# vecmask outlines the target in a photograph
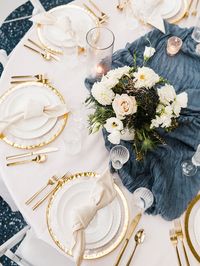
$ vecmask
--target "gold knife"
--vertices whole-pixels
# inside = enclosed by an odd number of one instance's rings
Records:
[[[114,266],[118,266],[125,250],[128,244],[131,237],[132,237],[133,233],[139,222],[141,218],[142,214],[143,213],[138,213],[134,218],[131,223],[126,237],[124,244],[119,254],[116,262]]]

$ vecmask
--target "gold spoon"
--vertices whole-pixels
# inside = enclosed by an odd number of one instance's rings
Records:
[[[44,155],[38,155],[34,158],[30,160],[17,161],[15,162],[7,163],[7,166],[11,166],[15,165],[28,163],[31,162],[42,163],[46,161],[47,160],[47,156],[43,154]]]
[[[134,240],[135,238],[135,243],[136,243],[133,251],[126,265],[127,266],[129,266],[136,250],[136,249],[139,244],[142,244],[145,238],[145,233],[144,229],[140,229],[140,231],[139,229],[135,235]]]
[[[42,192],[49,186],[53,185],[59,180],[57,176],[53,176],[50,178],[49,179],[46,185],[45,185],[30,197],[25,203],[27,205],[28,205]]]

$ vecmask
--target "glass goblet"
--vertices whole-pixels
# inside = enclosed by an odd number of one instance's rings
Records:
[[[142,210],[143,213],[145,211],[152,206],[154,199],[153,193],[148,189],[144,187],[141,187],[137,189],[133,192],[133,198],[134,204]]]
[[[182,171],[184,175],[188,176],[192,176],[196,174],[197,170],[200,165],[200,144],[199,144],[195,153],[191,159],[192,160],[187,160],[183,161],[181,165],[182,167]]]
[[[112,165],[115,170],[118,170],[122,168],[124,164],[128,161],[130,156],[129,152],[127,148],[121,145],[117,145],[113,147],[110,152],[110,158]]]

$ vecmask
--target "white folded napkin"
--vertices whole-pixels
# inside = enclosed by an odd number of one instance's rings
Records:
[[[113,201],[116,195],[116,191],[114,188],[114,184],[113,179],[109,171],[110,170],[106,170],[103,175],[99,176],[96,181],[93,189],[90,196],[90,203],[86,205],[78,207],[75,209],[72,215],[72,230],[73,234],[72,247],[71,247],[73,255],[75,261],[77,266],[80,266],[83,256],[85,249],[85,231],[84,231],[95,216],[98,210],[104,207]]]
[[[165,31],[164,22],[160,13],[160,5],[162,4],[163,0],[142,0],[138,1],[134,1],[132,4],[132,7],[134,15],[142,21],[151,25],[157,28],[162,32],[165,33]]]
[[[0,135],[7,128],[11,125],[18,122],[22,120],[30,119],[35,117],[46,116],[50,118],[53,118],[61,116],[69,112],[68,108],[67,108],[66,104],[61,104],[45,106],[40,101],[36,101],[31,99],[24,104],[24,111],[16,112],[16,113],[6,117],[0,117]]]

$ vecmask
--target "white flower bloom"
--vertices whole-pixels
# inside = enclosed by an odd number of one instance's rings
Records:
[[[178,94],[176,98],[176,102],[182,107],[180,108],[186,108],[187,106],[188,100],[188,96],[186,92],[181,92],[183,93]]]
[[[113,91],[109,89],[108,89],[100,82],[95,82],[93,86],[91,92],[94,98],[101,104],[105,106],[105,105],[109,105],[111,104],[113,99],[115,95]]]
[[[123,123],[118,118],[114,117],[110,118],[106,120],[106,124],[104,126],[107,131],[107,132],[112,133],[112,132],[117,130],[118,131],[122,130],[123,128]]]
[[[158,89],[157,90],[160,102],[166,105],[166,104],[170,104],[169,103],[174,101],[176,97],[176,93],[174,87],[171,85],[165,84],[165,85]]]
[[[110,77],[108,78],[107,76],[103,76],[101,80],[101,84],[107,88],[107,89],[111,89],[116,86],[119,81],[118,79],[114,77]]]
[[[166,115],[171,116],[172,116],[173,110],[172,106],[171,105],[167,105],[164,109],[163,113]]]
[[[151,68],[145,67],[140,67],[142,68],[138,68],[137,72],[136,72],[132,75],[136,78],[134,79],[135,83],[135,88],[142,88],[140,87],[150,88],[154,86],[159,80],[160,79],[159,75],[156,74]]]
[[[108,136],[108,140],[113,144],[119,144],[120,142],[120,136],[121,136],[120,132],[116,130],[117,131],[114,131],[110,134]]]
[[[120,119],[124,119],[126,115],[130,115],[136,113],[137,109],[137,104],[134,96],[129,96],[126,94],[119,95],[117,94],[114,99],[112,105],[113,108],[116,114],[116,116]]]
[[[148,58],[147,59],[153,56],[156,51],[155,48],[151,47],[149,47],[145,46],[144,54],[144,58]]]
[[[120,67],[109,71],[106,75],[106,77],[110,78],[117,79],[119,80],[123,75],[128,74],[129,74],[129,72],[131,68],[128,66],[123,66],[125,67]]]
[[[121,139],[127,141],[129,141],[134,140],[135,136],[135,130],[133,129],[125,128],[120,132],[121,134]]]
[[[153,128],[158,128],[160,125],[160,120],[159,116],[156,116],[156,118],[151,120],[151,124],[150,126],[151,130]]]
[[[173,112],[176,118],[177,117],[179,116],[181,111],[181,107],[177,101],[174,101],[172,104]]]
[[[170,115],[164,114],[160,116],[161,127],[166,128],[168,128],[171,124],[172,121],[171,120],[172,116]]]

